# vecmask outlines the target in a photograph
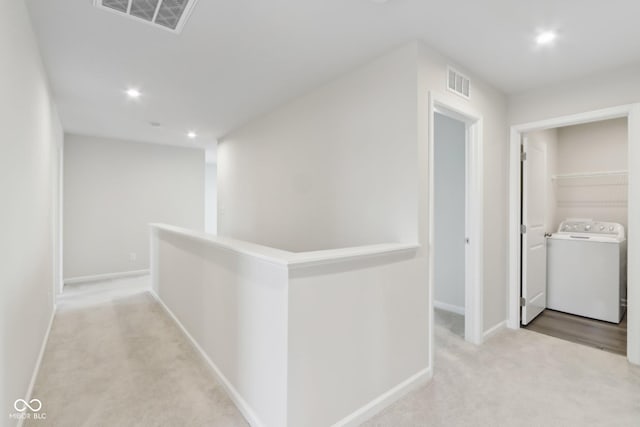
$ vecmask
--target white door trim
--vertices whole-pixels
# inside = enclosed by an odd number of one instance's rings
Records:
[[[434,116],[436,112],[464,122],[467,130],[466,141],[466,205],[465,224],[469,243],[466,248],[465,265],[465,341],[480,345],[483,341],[483,194],[483,118],[465,102],[431,91],[429,96],[429,280],[430,318],[430,364],[433,360],[433,348],[434,302],[433,298],[434,276],[434,160]]]
[[[640,233],[636,234],[635,230],[640,230],[640,103],[620,106],[511,126],[509,149],[510,153],[509,168],[509,260],[508,269],[507,326],[513,330],[520,327],[520,309],[519,305],[520,289],[520,202],[521,195],[520,180],[520,146],[522,133],[624,117],[628,118],[629,145],[628,166],[629,191],[628,198],[628,229],[632,232],[627,237],[629,259],[636,259],[640,246]],[[640,265],[628,262],[627,324],[627,358],[631,363],[640,364]]]

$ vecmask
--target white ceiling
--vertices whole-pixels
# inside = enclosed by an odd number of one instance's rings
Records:
[[[419,37],[509,94],[640,61],[640,2],[636,0],[390,0],[382,5],[370,0],[199,0],[180,36],[94,7],[92,0],[27,0],[65,130],[72,132],[160,143],[194,145],[212,141],[253,117],[393,47]],[[555,29],[560,35],[555,45],[542,49],[534,46],[533,37],[542,29]],[[143,94],[139,101],[129,101],[123,92],[129,86],[139,87]],[[195,129],[200,134],[196,142],[186,139],[188,129]],[[151,127],[150,121],[161,122],[161,127]]]

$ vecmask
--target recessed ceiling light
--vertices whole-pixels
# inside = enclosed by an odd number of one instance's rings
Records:
[[[138,89],[134,88],[131,88],[127,89],[126,93],[129,98],[136,99],[140,97],[141,96],[141,92]]]
[[[552,43],[556,38],[557,36],[555,32],[551,31],[544,31],[546,32],[541,32],[536,38],[536,43],[539,45],[544,45]]]
[[[193,139],[195,139],[197,136],[196,132],[192,131],[189,131],[187,134],[188,138]]]
[[[160,127],[161,125],[161,123],[156,121],[150,121],[149,124],[153,127]]]

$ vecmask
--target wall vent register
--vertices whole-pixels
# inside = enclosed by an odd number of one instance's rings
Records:
[[[447,88],[451,91],[467,99],[471,98],[470,97],[470,79],[461,73],[451,67],[448,67],[447,80]]]
[[[151,24],[176,33],[181,32],[197,0],[94,0],[94,5],[99,8],[105,10],[128,16],[135,19]]]

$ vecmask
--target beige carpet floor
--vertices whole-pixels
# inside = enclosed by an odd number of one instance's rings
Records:
[[[503,330],[478,347],[467,343],[462,339],[464,325],[462,316],[436,310],[434,377],[428,384],[406,396],[366,423],[367,427],[452,426],[515,426],[540,427],[545,426],[572,427],[599,426],[640,427],[640,368],[632,366],[622,356],[526,330]]]
[[[142,278],[133,282],[114,282],[68,289],[60,303],[33,395],[42,400],[46,421],[26,422],[26,426],[243,426],[247,424],[208,368],[164,311],[145,290],[149,279]],[[366,426],[386,427],[451,426],[640,426],[640,368],[629,366],[624,357],[524,330],[500,332],[479,348],[463,341],[463,317],[436,310],[435,343],[435,375],[428,384],[406,396],[367,422]]]
[[[85,292],[88,287],[70,290],[59,306],[34,390],[33,396],[42,400],[42,412],[46,412],[46,421],[37,420],[26,422],[27,426],[197,426],[245,426],[247,423],[182,333],[150,294],[141,289],[127,289],[123,298],[108,289],[108,284],[95,286],[94,292]],[[121,282],[114,281],[113,286],[117,288]]]

